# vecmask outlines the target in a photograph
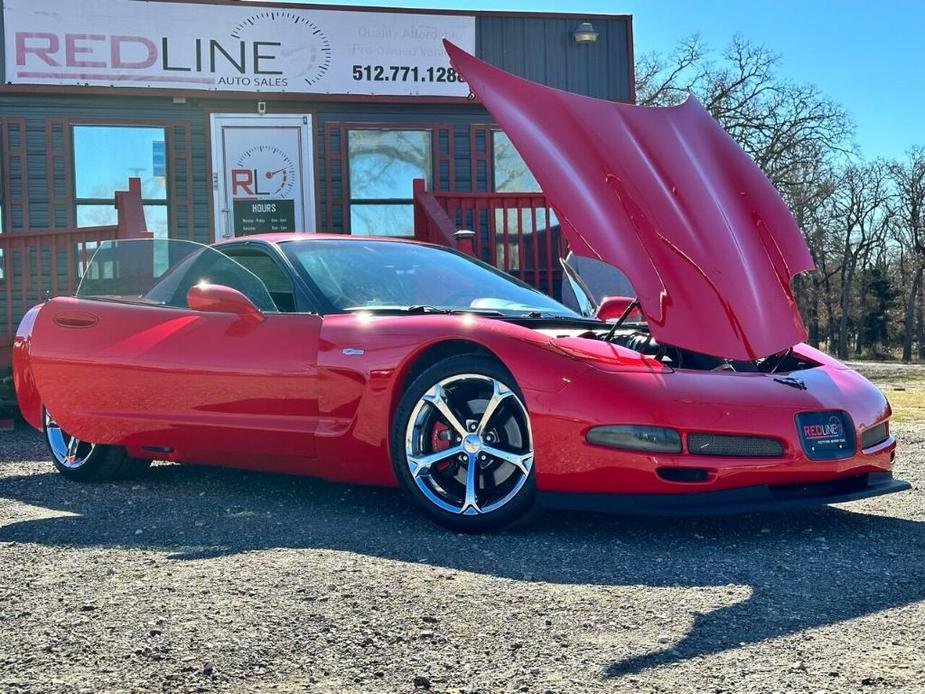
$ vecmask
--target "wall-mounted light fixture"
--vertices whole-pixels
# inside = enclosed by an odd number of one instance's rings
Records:
[[[576,43],[581,44],[597,42],[598,33],[590,22],[586,21],[580,23],[576,29],[574,30],[572,35]]]

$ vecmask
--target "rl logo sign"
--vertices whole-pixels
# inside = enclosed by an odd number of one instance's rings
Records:
[[[236,168],[231,170],[232,194],[234,198],[247,196],[252,197],[269,194],[269,192],[261,192],[257,184],[258,180],[257,170],[248,169],[240,169]]]
[[[292,187],[292,173],[291,167],[287,166],[276,170],[268,170],[258,173],[258,169],[234,168],[230,170],[230,178],[233,198],[248,197],[275,196],[288,193]]]

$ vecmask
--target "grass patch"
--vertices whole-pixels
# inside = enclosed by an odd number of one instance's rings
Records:
[[[899,423],[925,422],[925,365],[921,364],[881,363],[877,362],[849,362],[848,365],[857,370],[879,387],[890,402],[893,409],[892,422]]]
[[[899,423],[925,422],[925,387],[911,387],[901,391],[883,387],[881,389],[891,404],[893,412],[892,422]]]

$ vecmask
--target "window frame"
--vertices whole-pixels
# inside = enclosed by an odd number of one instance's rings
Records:
[[[171,239],[172,206],[171,202],[172,144],[171,140],[173,127],[172,123],[161,121],[133,120],[121,120],[117,121],[90,119],[70,120],[66,123],[70,158],[70,184],[71,206],[75,228],[93,228],[91,227],[79,227],[77,219],[79,206],[115,206],[115,192],[124,189],[118,188],[114,190],[112,198],[79,198],[77,192],[78,180],[75,129],[82,127],[108,128],[161,129],[164,135],[165,161],[165,197],[161,199],[142,199],[142,207],[162,207],[166,208],[167,224],[167,234],[164,238]],[[126,187],[130,176],[129,175],[126,179]]]
[[[376,205],[413,206],[414,202],[413,192],[409,185],[409,196],[405,198],[354,198],[351,184],[350,147],[350,134],[354,131],[400,131],[425,132],[430,134],[430,164],[428,174],[431,186],[437,175],[436,154],[439,149],[439,131],[442,126],[437,124],[376,122],[377,123],[357,122],[342,123],[344,137],[343,154],[344,158],[343,175],[346,188],[344,226],[347,235],[354,235],[351,222],[353,205]],[[391,236],[393,238],[414,238],[413,229],[411,235]],[[381,235],[386,238],[390,236]]]
[[[286,253],[275,243],[238,237],[234,240],[208,246],[236,262],[233,251],[242,250],[249,254],[259,252],[271,258],[291,282],[293,288],[295,311],[291,312],[277,312],[281,314],[298,314],[323,315],[326,307],[326,302],[319,300],[317,291],[306,285],[303,277],[294,266]],[[232,251],[230,256],[227,251]],[[281,243],[289,243],[288,240]]]

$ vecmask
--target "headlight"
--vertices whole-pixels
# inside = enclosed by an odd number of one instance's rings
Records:
[[[608,425],[595,427],[589,430],[586,435],[587,441],[592,444],[614,448],[646,452],[681,453],[681,436],[676,430],[662,427],[638,425]]]

